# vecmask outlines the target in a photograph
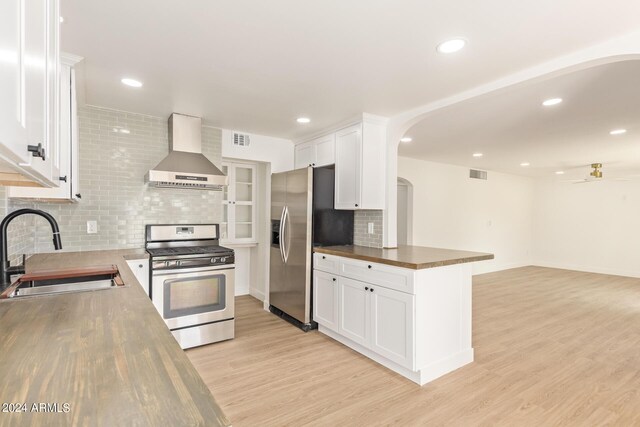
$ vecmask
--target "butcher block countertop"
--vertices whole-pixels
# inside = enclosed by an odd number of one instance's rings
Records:
[[[375,248],[353,245],[347,246],[314,247],[314,252],[378,263],[415,270],[440,267],[449,265],[489,260],[494,258],[493,254],[446,249],[416,246],[400,246],[394,249],[379,248]]]
[[[126,263],[126,259],[140,259],[147,256],[143,250],[113,250],[35,255],[27,261],[26,272],[115,264],[118,268],[125,286],[77,293],[0,300],[0,400],[3,405],[0,415],[0,426],[42,425],[133,426],[226,426],[230,424],[196,370],[173,337]],[[4,404],[26,405],[6,413]]]

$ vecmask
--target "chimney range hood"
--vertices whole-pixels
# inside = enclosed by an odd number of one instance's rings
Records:
[[[168,119],[169,147],[169,154],[154,168],[145,175],[145,182],[157,187],[185,188],[221,191],[223,186],[228,184],[228,177],[202,154],[201,127],[201,118],[174,113]]]

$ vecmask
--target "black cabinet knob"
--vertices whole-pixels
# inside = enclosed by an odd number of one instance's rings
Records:
[[[373,292],[375,290],[372,288],[370,288],[370,292]]]
[[[82,197],[80,193],[76,193],[75,196],[79,199],[83,198]]]
[[[335,278],[331,279],[335,282],[337,279]]]
[[[369,290],[369,288],[367,287],[365,287],[365,291]]]
[[[360,205],[356,204],[355,203],[355,207],[358,207]]]
[[[326,259],[326,256],[322,256],[322,259]]]
[[[368,269],[372,269],[372,265],[368,265]]]
[[[59,181],[66,182],[67,182],[67,176],[65,175],[66,176],[61,176],[59,177]]]
[[[139,264],[138,268],[139,266],[139,268],[143,268],[143,264]]]

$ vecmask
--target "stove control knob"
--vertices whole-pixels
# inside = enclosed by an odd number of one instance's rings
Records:
[[[181,266],[183,264],[182,261],[178,261],[180,260],[176,261],[175,265],[177,266]]]
[[[225,263],[226,261],[226,257],[221,257],[220,260],[220,262]]]
[[[166,261],[165,260],[164,265],[166,268],[170,267],[171,264],[170,261]]]

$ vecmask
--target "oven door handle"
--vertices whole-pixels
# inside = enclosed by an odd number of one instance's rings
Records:
[[[280,241],[284,240],[283,246],[284,262],[287,263],[290,250],[290,244],[287,244],[290,239],[290,233],[287,231],[289,227],[288,228],[290,217],[288,207],[289,206],[285,206],[284,211],[284,219],[283,232],[285,233],[285,237]]]
[[[283,233],[284,229],[284,222],[286,206],[282,208],[282,210],[280,222],[279,235],[279,247],[281,258],[283,263],[286,263],[284,252],[284,245],[283,247],[284,235]]]

